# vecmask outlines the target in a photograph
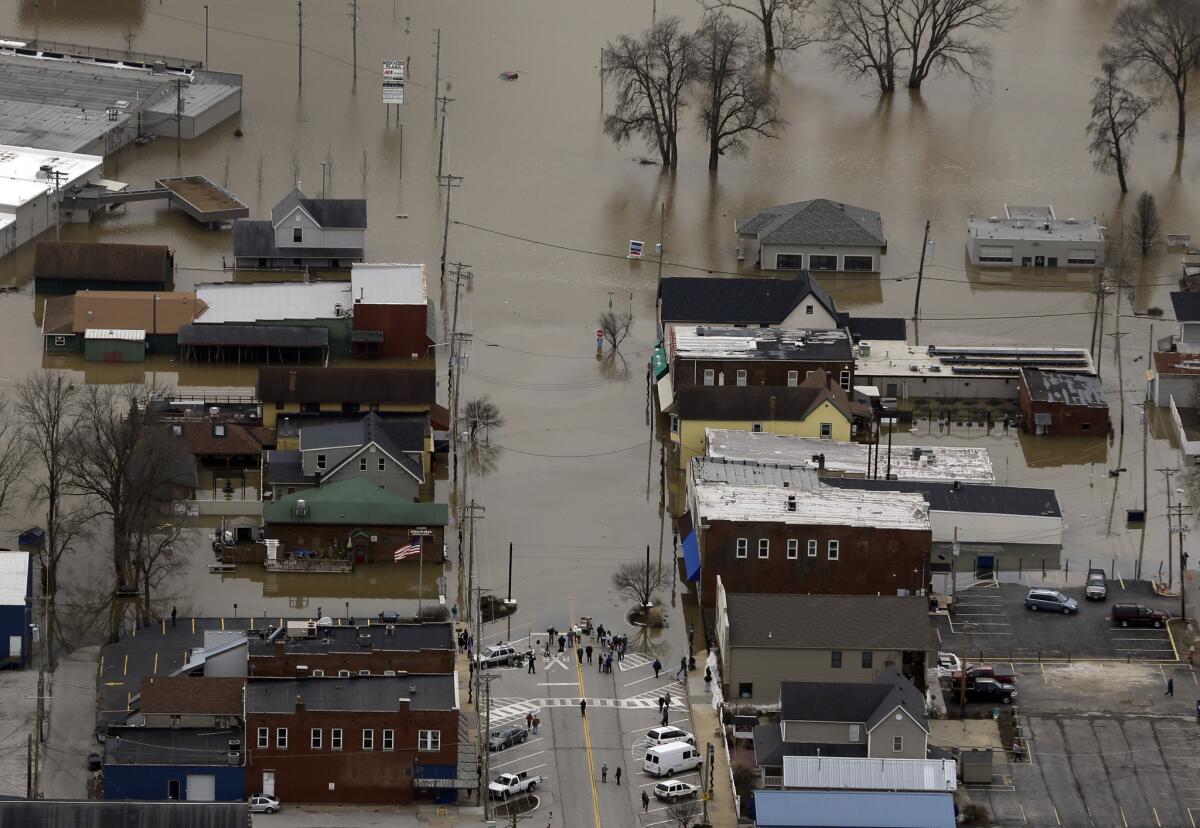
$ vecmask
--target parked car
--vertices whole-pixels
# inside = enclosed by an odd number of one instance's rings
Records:
[[[998,681],[992,678],[979,678],[972,684],[968,685],[966,693],[968,699],[975,701],[999,701],[1005,704],[1010,703],[1017,695],[1017,690],[1013,684]]]
[[[981,678],[994,679],[1003,683],[1013,684],[1017,681],[1015,673],[1011,669],[998,668],[994,665],[988,664],[968,665],[966,673],[967,685],[971,686],[975,681]],[[962,680],[963,674],[960,670],[952,675],[952,682],[956,687]]]
[[[651,746],[646,752],[643,759],[643,771],[654,776],[672,776],[677,772],[686,772],[700,767],[703,761],[700,752],[695,746],[681,742],[675,742],[662,745]]]
[[[665,802],[671,802],[676,800],[695,796],[699,789],[697,785],[681,781],[671,780],[657,783],[654,787],[654,795],[659,799]]]
[[[1086,581],[1085,598],[1089,600],[1104,600],[1107,594],[1106,577],[1105,570],[1094,568],[1088,570]]]
[[[280,810],[281,804],[279,799],[273,795],[259,794],[251,797],[249,801],[251,813],[262,813],[273,814]]]
[[[515,794],[533,792],[542,779],[539,775],[531,775],[527,770],[516,773],[506,773],[501,775],[488,785],[490,798],[505,799]]]
[[[515,662],[519,663],[521,657],[515,648],[510,645],[500,644],[487,647],[476,655],[476,661],[479,667],[507,666]]]
[[[1071,614],[1077,611],[1078,607],[1077,601],[1056,590],[1035,588],[1030,590],[1024,600],[1025,607],[1033,612],[1041,610]]]
[[[98,771],[102,769],[103,765],[103,758],[101,753],[97,751],[88,753],[87,760],[88,771]]]
[[[936,673],[939,678],[949,678],[960,672],[962,668],[962,661],[955,653],[939,652],[937,655],[937,662]]]
[[[695,739],[692,733],[673,727],[666,726],[651,728],[647,733],[647,740],[652,745],[658,745],[667,744],[673,742],[685,742],[689,744],[695,744]]]
[[[490,751],[499,751],[527,741],[529,731],[525,727],[509,726],[493,731],[488,740],[488,747]]]
[[[1112,622],[1122,627],[1137,626],[1151,626],[1157,628],[1164,626],[1169,619],[1168,615],[1164,611],[1152,609],[1140,604],[1113,604],[1111,616]]]

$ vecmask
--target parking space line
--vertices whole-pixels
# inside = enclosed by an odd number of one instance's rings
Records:
[[[503,763],[493,764],[489,763],[489,767],[493,770],[519,762],[526,761],[534,756],[544,753],[546,751],[542,750]],[[530,768],[526,770],[532,770],[536,768]],[[542,767],[546,765],[539,765],[538,767]]]
[[[1192,828],[1196,828],[1196,823],[1192,813],[1192,808],[1190,807],[1185,808],[1185,809],[1191,823]]]
[[[1152,811],[1156,824],[1158,828],[1162,828],[1162,824],[1158,816],[1156,808],[1152,806]]]
[[[1051,802],[1051,807],[1055,817],[1056,823],[1061,826],[1062,824],[1056,806]]]
[[[1117,806],[1120,813],[1124,827],[1125,828],[1129,828],[1129,824],[1122,806]]]

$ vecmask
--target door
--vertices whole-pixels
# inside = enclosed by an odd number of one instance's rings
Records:
[[[977,555],[975,563],[975,569],[976,577],[981,578],[992,577],[994,570],[994,556]]]
[[[1043,267],[1045,264],[1045,256],[1035,256],[1035,266],[1039,267]]]
[[[1047,265],[1050,267],[1058,267],[1058,257],[1047,257]]]
[[[9,657],[19,659],[22,655],[22,637],[18,635],[16,636],[9,636]]]
[[[264,795],[273,796],[275,795],[275,771],[271,770],[267,770],[263,772],[262,781],[262,792]]]
[[[176,779],[168,780],[168,786],[167,799],[173,801],[178,801],[180,798],[180,781]]]
[[[353,541],[353,549],[356,564],[364,564],[367,562],[368,542],[366,538],[359,536]]]
[[[186,801],[215,802],[215,775],[207,774],[189,774],[186,778]]]
[[[1028,267],[1032,266],[1033,262],[1033,258],[1028,256],[1024,256],[1026,257],[1022,257],[1021,263],[1023,267]]]

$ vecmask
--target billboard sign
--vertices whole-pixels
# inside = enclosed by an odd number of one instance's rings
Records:
[[[382,93],[383,103],[400,105],[404,104],[404,90],[406,71],[405,61],[391,60],[384,60],[383,65]]]

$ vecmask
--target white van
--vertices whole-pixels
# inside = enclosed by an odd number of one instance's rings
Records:
[[[643,769],[646,773],[656,776],[672,776],[677,772],[689,771],[700,767],[702,763],[701,755],[698,749],[694,746],[685,742],[675,742],[666,744],[653,746],[648,749],[643,760]]]

